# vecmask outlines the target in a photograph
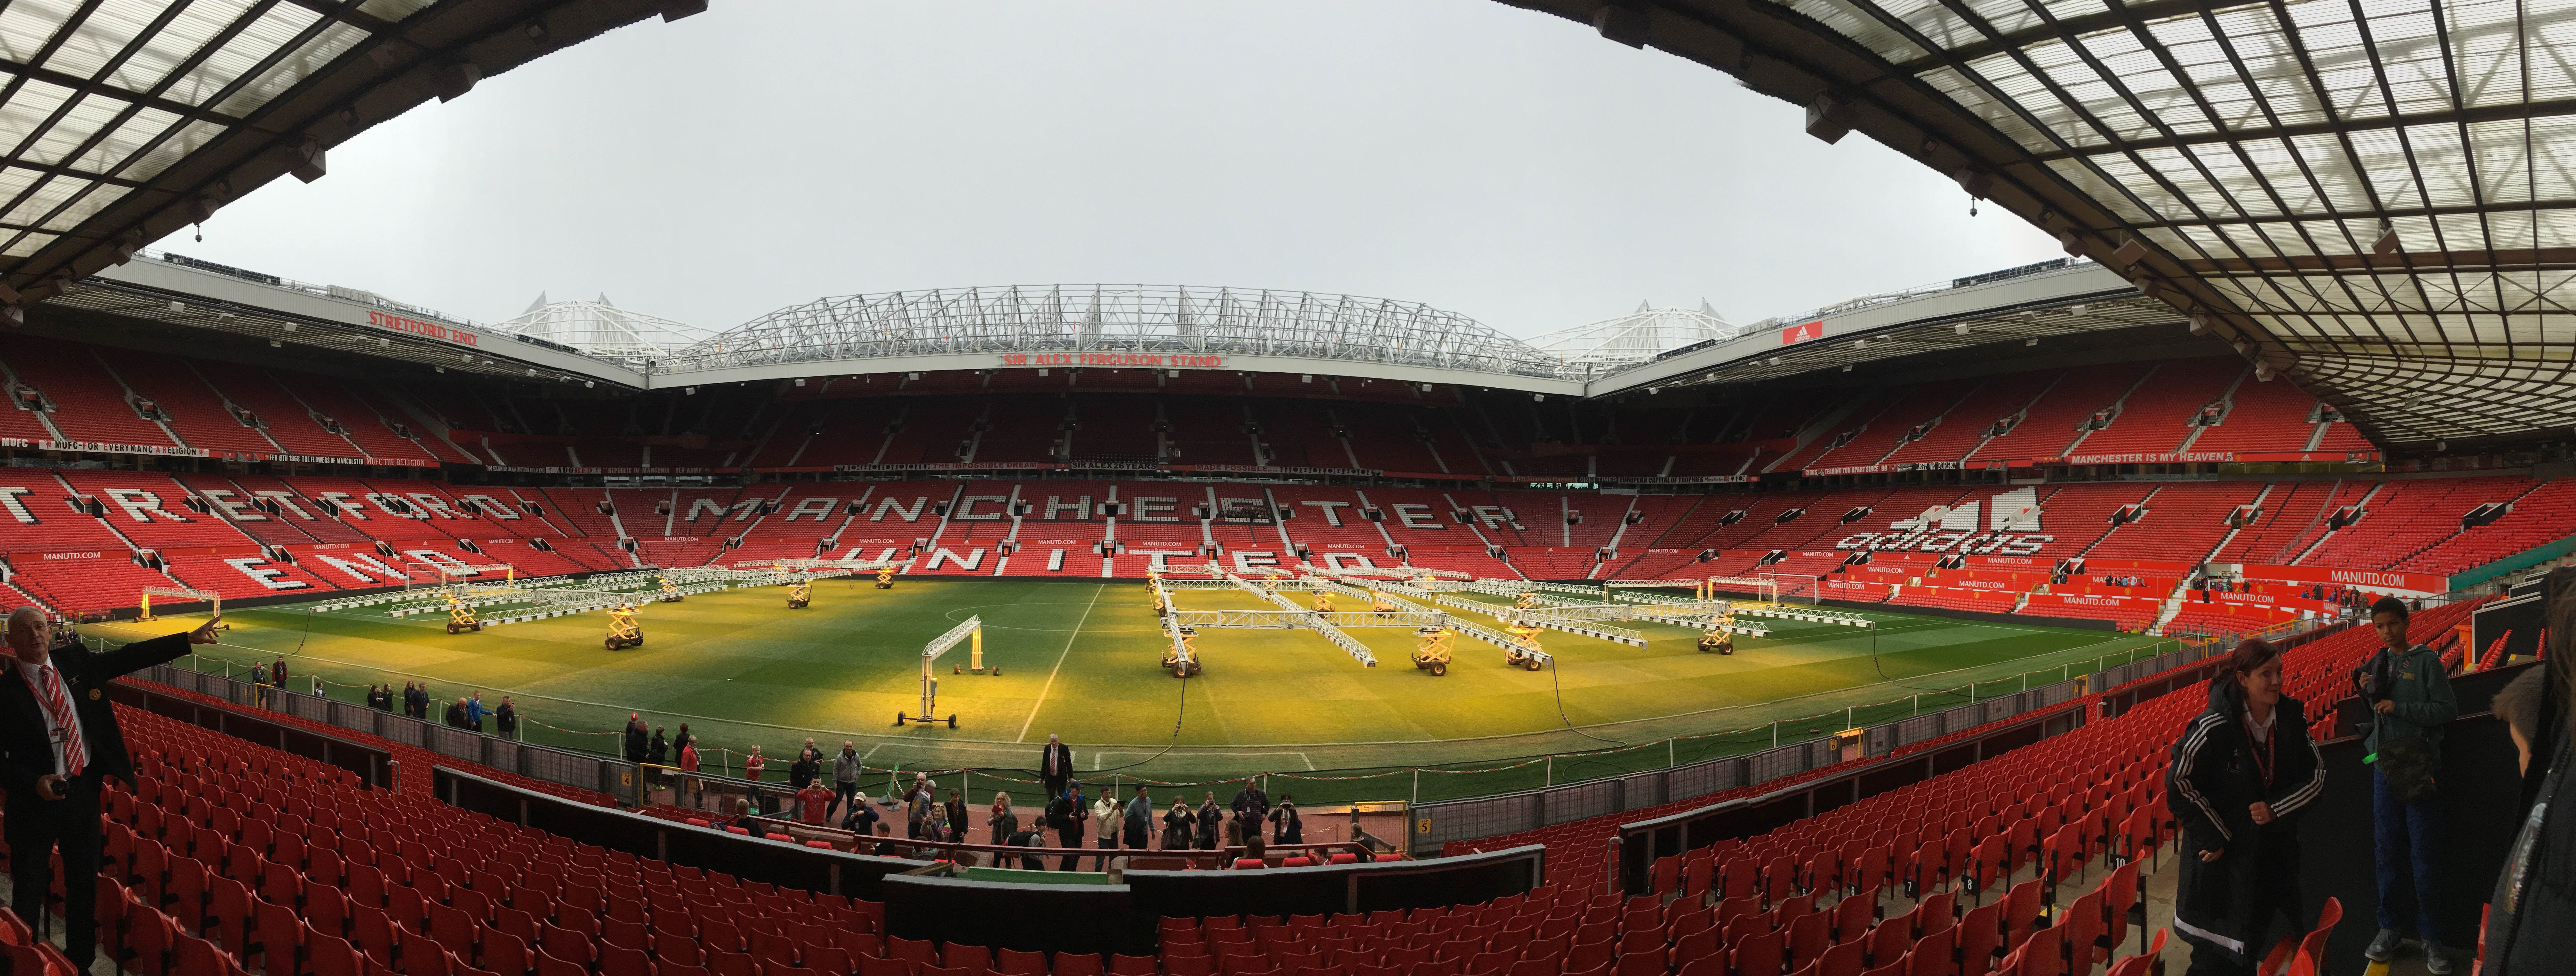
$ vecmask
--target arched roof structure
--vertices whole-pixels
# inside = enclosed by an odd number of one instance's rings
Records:
[[[1807,132],[1831,142],[1858,131],[1955,180],[1964,192],[2042,228],[2260,365],[2334,402],[2386,443],[2524,442],[2576,431],[2576,399],[2563,395],[2576,360],[2576,174],[2576,77],[2564,54],[2576,7],[2538,0],[2063,3],[2021,0],[1498,0],[1583,23],[1612,41],[1669,52],[1734,76],[1751,89],[1807,107]],[[319,178],[330,147],[431,98],[459,98],[483,79],[624,24],[702,12],[708,0],[286,0],[184,4],[148,0],[20,0],[0,25],[0,195],[0,316],[13,317],[277,177]],[[971,340],[916,332],[904,324],[914,299],[892,300],[885,317],[855,296],[779,313],[757,340],[695,353],[704,358],[807,355],[817,348],[1002,341],[979,327]],[[1477,330],[1434,337],[1430,311],[1384,302],[1368,328],[1336,332],[1330,316],[1301,319],[1288,344],[1340,350],[1377,328],[1404,339],[1381,354],[1515,371],[1547,367]],[[1132,332],[1104,320],[1098,337],[1136,345],[1266,341],[1184,313],[1158,333],[1142,303]]]
[[[681,370],[705,370],[954,354],[1168,354],[1309,359],[1546,378],[1568,377],[1568,365],[1466,316],[1418,303],[1356,296],[1222,287],[1085,284],[930,290],[830,297],[783,308],[684,349],[658,366]]]
[[[2542,0],[2461,3],[2442,0],[2068,3],[2033,0],[1503,0],[1589,25],[1611,41],[1658,49],[1729,73],[1754,90],[1807,107],[1808,133],[1831,143],[1856,131],[1954,179],[1969,193],[2059,236],[2069,253],[2096,258],[2262,366],[2340,405],[2381,439],[2399,444],[2528,439],[2576,429],[2576,399],[2563,395],[2576,357],[2576,169],[2576,76],[2565,50],[2576,30],[2576,6]]]
[[[60,295],[75,281],[126,261],[151,242],[206,219],[232,200],[288,174],[309,181],[326,174],[328,149],[431,99],[461,98],[483,79],[649,16],[676,19],[707,9],[707,0],[235,0],[191,3],[168,0],[21,0],[0,12],[0,229],[0,307],[11,320],[23,318],[23,305]]]

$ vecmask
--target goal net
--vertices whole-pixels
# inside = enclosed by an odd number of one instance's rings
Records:
[[[422,570],[435,569],[435,584],[430,583],[430,576],[425,572],[416,572],[414,577],[416,582],[406,589],[435,587],[436,592],[505,592],[516,587],[515,566],[510,564],[468,565],[434,564],[413,564]]]
[[[1820,585],[1814,576],[1801,574],[1785,575],[1765,573],[1760,577],[1768,583],[1771,593],[1771,602],[1817,605],[1822,594]]]
[[[1709,577],[1704,580],[1700,595],[1702,599],[1750,596],[1760,603],[1775,604],[1780,602],[1779,580],[1773,574],[1763,574],[1756,577]]]

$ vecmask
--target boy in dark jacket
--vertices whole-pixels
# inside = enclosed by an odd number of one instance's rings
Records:
[[[2400,893],[2400,866],[2412,869],[2417,909],[2417,934],[2423,943],[2427,971],[2434,976],[2449,976],[2455,969],[2437,926],[2439,854],[2442,833],[2438,792],[2430,789],[2410,801],[2392,783],[2392,778],[2429,777],[2439,783],[2438,761],[2445,726],[2457,716],[2456,700],[2439,653],[2408,638],[2409,609],[2402,599],[2382,597],[2371,606],[2371,621],[2384,646],[2365,666],[2374,714],[2364,747],[2373,761],[2372,786],[2379,931],[2364,952],[2372,961],[2385,962],[2395,955],[2402,941],[2394,906]]]
[[[2169,806],[2181,825],[2182,876],[2177,890],[2174,929],[2193,946],[2191,976],[2252,973],[2270,947],[2266,937],[2276,916],[2286,916],[2293,937],[2307,929],[2297,882],[2300,854],[2294,817],[2322,793],[2326,770],[2307,730],[2301,702],[2281,696],[2281,666],[2277,650],[2257,638],[2239,643],[2210,684],[2208,708],[2185,727],[2168,770]]]

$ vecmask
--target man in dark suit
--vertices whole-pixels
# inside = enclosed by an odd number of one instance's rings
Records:
[[[1073,771],[1073,757],[1070,748],[1062,743],[1056,735],[1050,733],[1037,771],[1048,797],[1060,796],[1065,792]]]
[[[187,655],[192,645],[216,643],[216,619],[193,631],[134,643],[96,655],[72,641],[56,646],[50,620],[39,607],[18,607],[8,618],[7,637],[13,665],[0,674],[0,787],[6,788],[6,838],[10,846],[14,889],[11,908],[31,926],[45,926],[44,898],[51,888],[51,853],[59,843],[64,869],[66,954],[84,972],[94,958],[96,942],[96,877],[101,863],[100,794],[103,777],[133,778],[133,765],[105,689],[111,679]]]

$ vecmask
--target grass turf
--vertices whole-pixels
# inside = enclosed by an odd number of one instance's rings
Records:
[[[863,579],[818,582],[811,609],[789,611],[777,586],[709,593],[643,609],[644,647],[612,651],[602,647],[603,612],[447,634],[443,613],[391,620],[375,607],[314,614],[293,606],[231,610],[224,644],[197,664],[221,672],[288,653],[297,689],[318,675],[331,696],[357,700],[368,683],[426,680],[437,697],[515,695],[531,741],[609,753],[628,710],[674,730],[685,721],[715,764],[760,745],[778,772],[807,734],[832,751],[848,739],[878,768],[1027,767],[1050,732],[1076,745],[1079,766],[1161,781],[1201,781],[1261,771],[1290,775],[1339,769],[1361,776],[1272,785],[1306,800],[1436,798],[1485,794],[1748,751],[1960,702],[2039,683],[2144,656],[2158,640],[2140,636],[1865,611],[1875,630],[1771,619],[1768,638],[1740,638],[1731,657],[1698,653],[1690,629],[1642,621],[1615,622],[1647,636],[1644,649],[1552,631],[1541,636],[1559,666],[1534,673],[1503,666],[1501,650],[1460,637],[1448,676],[1436,679],[1410,666],[1411,628],[1350,628],[1381,663],[1368,669],[1309,631],[1205,629],[1198,643],[1206,671],[1184,683],[1158,667],[1163,642],[1144,586],[1132,583],[909,578],[882,592]],[[892,724],[897,711],[918,711],[921,645],[972,614],[983,618],[985,661],[1000,674],[951,674],[969,655],[962,645],[937,661],[938,715],[958,714],[959,729]],[[1271,605],[1240,591],[1177,589],[1180,609],[1265,609]],[[194,625],[184,617],[90,628],[126,640]],[[1366,601],[1341,596],[1338,609],[1365,609]]]

